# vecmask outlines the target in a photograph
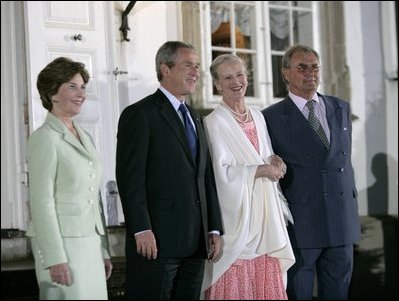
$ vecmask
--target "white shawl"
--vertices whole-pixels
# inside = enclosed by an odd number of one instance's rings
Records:
[[[260,111],[254,109],[250,109],[256,128],[259,145],[260,155],[256,150],[239,125],[228,110],[220,104],[210,115],[205,118],[205,126],[212,157],[219,200],[221,208],[223,224],[224,229],[222,255],[218,261],[214,263],[206,262],[204,279],[202,287],[203,292],[220,278],[237,259],[250,259],[265,254],[279,259],[283,277],[286,285],[286,272],[295,262],[294,256],[286,228],[281,201],[278,196],[277,183],[265,178],[254,178],[258,165],[264,164],[273,153],[264,118]]]

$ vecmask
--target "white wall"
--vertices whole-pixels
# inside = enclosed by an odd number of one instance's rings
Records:
[[[389,213],[398,214],[398,67],[397,34],[397,26],[395,1],[385,1],[381,3],[381,13],[382,35],[384,70],[384,77],[386,101],[386,121],[388,125],[386,135],[387,139],[388,169],[389,192],[388,195],[390,200],[389,207]]]
[[[359,118],[353,121],[352,146],[352,160],[355,173],[356,183],[359,194],[358,200],[359,212],[362,216],[367,214],[367,195],[360,192],[367,189],[367,181],[366,148],[366,136],[365,129],[366,117],[365,94],[365,84],[363,60],[363,48],[358,46],[363,44],[363,38],[361,24],[360,2],[356,1],[344,1],[345,27],[346,56],[350,75],[351,85],[351,97],[350,101],[352,113]]]
[[[175,2],[153,1],[148,2],[138,1],[129,14],[129,24],[130,30],[128,33],[129,42],[126,41],[117,43],[117,52],[124,63],[123,67],[129,72],[127,76],[119,81],[120,101],[120,110],[122,111],[126,106],[135,102],[154,92],[160,86],[156,77],[155,60],[156,52],[163,43],[169,40],[177,40],[181,39],[181,25],[180,4]],[[125,0],[124,4],[126,7],[127,3]]]
[[[344,3],[345,13],[347,64],[350,72],[351,80],[351,103],[352,113],[359,117],[353,123],[353,163],[355,171],[357,187],[359,192],[359,211],[360,215],[375,214],[398,214],[398,196],[397,192],[398,180],[398,157],[397,153],[398,133],[397,120],[398,116],[397,103],[397,81],[386,80],[387,70],[385,61],[387,60],[385,47],[391,47],[390,42],[383,44],[383,33],[381,16],[388,17],[381,11],[382,1],[365,2],[361,1],[349,1]],[[389,38],[397,37],[395,30],[391,30]],[[390,41],[396,46],[396,41]],[[397,73],[397,59],[395,68]]]

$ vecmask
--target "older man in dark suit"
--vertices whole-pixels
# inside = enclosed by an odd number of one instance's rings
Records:
[[[117,150],[116,175],[127,227],[126,245],[127,263],[127,273],[126,286],[128,299],[199,299],[204,269],[204,259],[215,260],[219,255],[221,243],[222,225],[212,166],[200,116],[185,103],[187,96],[194,92],[199,76],[199,66],[196,51],[191,45],[180,42],[166,42],[158,51],[156,58],[157,75],[161,85],[155,93],[124,109],[119,121]]]
[[[354,173],[351,162],[351,116],[348,103],[335,97],[318,94],[320,59],[318,53],[309,47],[296,45],[286,51],[282,64],[282,73],[290,94],[285,99],[263,110],[275,153],[281,157],[287,165],[287,173],[280,183],[283,192],[289,202],[295,224],[288,227],[297,262],[288,272],[288,295],[290,299],[311,300],[313,291],[313,280],[316,272],[318,281],[318,298],[326,300],[346,299],[353,268],[353,244],[360,239],[360,229]]]

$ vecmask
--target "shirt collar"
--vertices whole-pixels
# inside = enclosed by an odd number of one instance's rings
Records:
[[[304,111],[303,110],[307,102],[307,99],[301,97],[294,94],[290,91],[289,92],[289,96],[295,104],[299,109],[300,111]],[[316,91],[312,98],[314,100],[318,103],[320,103],[319,98],[317,93]]]
[[[178,111],[179,107],[182,103],[185,104],[185,100],[181,101],[178,99],[161,85],[159,88],[165,95],[168,99],[176,111]]]

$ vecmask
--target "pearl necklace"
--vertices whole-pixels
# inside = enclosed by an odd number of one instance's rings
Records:
[[[249,111],[247,107],[245,107],[245,112],[243,113],[239,113],[235,111],[222,100],[221,101],[221,105],[222,105],[226,108],[233,114],[232,116],[240,123],[244,123],[248,122],[250,118]],[[241,120],[243,116],[244,117],[246,118],[243,120]]]

